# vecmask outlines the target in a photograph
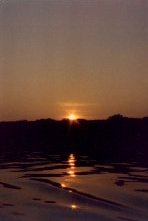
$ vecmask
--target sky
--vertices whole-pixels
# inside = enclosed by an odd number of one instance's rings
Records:
[[[61,119],[73,112],[77,114],[80,118],[93,119],[103,119],[118,113],[128,116],[141,117],[148,115],[148,12],[148,0],[0,0],[0,121],[26,119],[31,120],[45,118]]]

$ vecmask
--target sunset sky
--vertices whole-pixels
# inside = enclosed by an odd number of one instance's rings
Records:
[[[14,120],[25,119],[32,120],[42,118],[51,118],[60,119],[72,112],[76,113],[80,118],[95,119],[101,119],[117,113],[129,116],[139,117],[148,115],[148,0],[0,0],[0,120]]]

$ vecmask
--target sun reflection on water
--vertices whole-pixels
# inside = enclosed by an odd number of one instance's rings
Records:
[[[68,157],[68,162],[69,166],[68,173],[71,177],[75,177],[76,176],[75,171],[75,164],[76,160],[74,154],[70,154],[69,159]]]
[[[66,188],[66,184],[65,183],[61,183],[61,186],[62,188]]]
[[[72,180],[72,178],[76,177],[76,159],[74,154],[70,154],[67,161],[68,163],[67,173],[69,176],[65,178],[63,182],[61,182],[61,187],[64,188],[69,187],[69,185]]]
[[[79,207],[75,204],[72,204],[71,207],[73,209],[77,209]]]

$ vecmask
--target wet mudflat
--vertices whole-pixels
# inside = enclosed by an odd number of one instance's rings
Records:
[[[93,158],[86,156],[75,155],[74,153],[61,155],[47,154],[43,154],[39,152],[29,153],[27,152],[22,155],[18,156],[7,153],[1,155],[0,160],[0,220],[5,221],[22,221],[26,220],[31,221],[39,221],[43,220],[60,221],[70,220],[71,221],[78,220],[103,221],[114,221],[118,220],[123,221],[148,221],[148,169],[146,165],[135,161],[131,162],[101,162]]]

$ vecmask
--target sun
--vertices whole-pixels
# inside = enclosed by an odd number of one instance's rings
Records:
[[[71,113],[67,116],[67,120],[68,119],[71,121],[76,121],[78,118],[76,114],[72,113]]]

